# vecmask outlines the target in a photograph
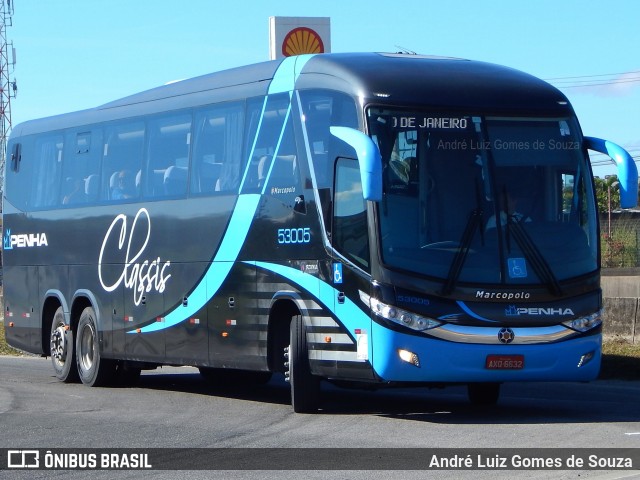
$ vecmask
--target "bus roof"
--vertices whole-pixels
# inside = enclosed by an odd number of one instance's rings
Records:
[[[296,83],[297,89],[320,88],[340,90],[362,99],[363,103],[369,103],[463,110],[470,113],[485,111],[510,113],[565,114],[571,111],[567,98],[556,88],[533,76],[510,68],[488,63],[444,57],[386,53],[340,53],[316,55],[307,61]],[[226,70],[168,84],[132,95],[91,109],[25,122],[14,128],[13,135],[22,135],[83,125],[104,121],[262,95],[266,95],[270,82],[283,60],[276,60]]]
[[[307,63],[297,84],[298,89],[308,88],[317,83],[319,75],[331,75],[343,81],[343,89],[350,89],[352,94],[363,97],[365,102],[463,109],[468,112],[475,110],[503,111],[511,113],[520,111],[556,113],[560,110],[566,113],[567,98],[558,89],[533,76],[514,69],[494,64],[463,59],[406,54],[366,53],[362,54],[337,54],[316,56]]]

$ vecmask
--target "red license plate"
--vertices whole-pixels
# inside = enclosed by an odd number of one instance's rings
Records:
[[[485,369],[504,370],[516,370],[524,368],[524,355],[487,355],[486,360]]]

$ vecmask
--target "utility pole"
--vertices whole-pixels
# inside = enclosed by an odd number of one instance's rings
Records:
[[[11,99],[16,97],[17,91],[17,83],[13,74],[16,59],[15,50],[13,43],[8,41],[7,36],[7,27],[12,25],[12,19],[14,11],[14,0],[0,0],[0,194],[4,186],[4,176],[6,156],[6,149],[8,137],[10,133],[12,124],[11,115]]]

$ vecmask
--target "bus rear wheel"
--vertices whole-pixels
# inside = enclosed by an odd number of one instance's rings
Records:
[[[64,313],[62,307],[58,307],[54,315],[51,328],[50,343],[50,350],[52,362],[56,377],[61,381],[66,383],[77,382],[78,378],[78,373],[76,365],[74,338],[73,330],[66,324]]]
[[[304,323],[301,315],[297,315],[292,318],[290,325],[290,345],[285,350],[285,374],[290,384],[291,390],[291,400],[293,408],[296,413],[313,413],[318,411],[320,390],[320,381],[318,377],[312,375],[309,363],[307,340]]]
[[[472,404],[477,405],[495,405],[498,400],[500,392],[500,383],[468,383],[468,397]]]
[[[102,358],[100,354],[95,311],[92,307],[86,307],[82,313],[78,324],[76,346],[76,357],[79,377],[83,384],[90,386],[101,386],[106,384],[112,380],[115,372],[115,365],[114,361]]]

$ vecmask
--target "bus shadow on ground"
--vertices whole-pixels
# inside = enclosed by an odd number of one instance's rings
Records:
[[[608,354],[603,356],[599,378],[602,379],[640,380],[640,358],[629,355],[622,355]]]
[[[590,383],[524,383],[503,385],[501,395],[496,405],[481,406],[470,404],[465,386],[453,386],[441,389],[414,388],[366,390],[359,390],[340,388],[324,382],[322,386],[322,397],[319,415],[369,415],[420,422],[447,424],[505,424],[637,422],[640,417],[640,402],[629,402],[629,398],[640,398],[640,384],[636,382],[614,381],[599,381]],[[282,375],[275,375],[267,384],[254,384],[238,381],[215,384],[206,380],[197,373],[142,375],[137,388],[180,392],[277,405],[290,405],[289,384],[285,382]]]

